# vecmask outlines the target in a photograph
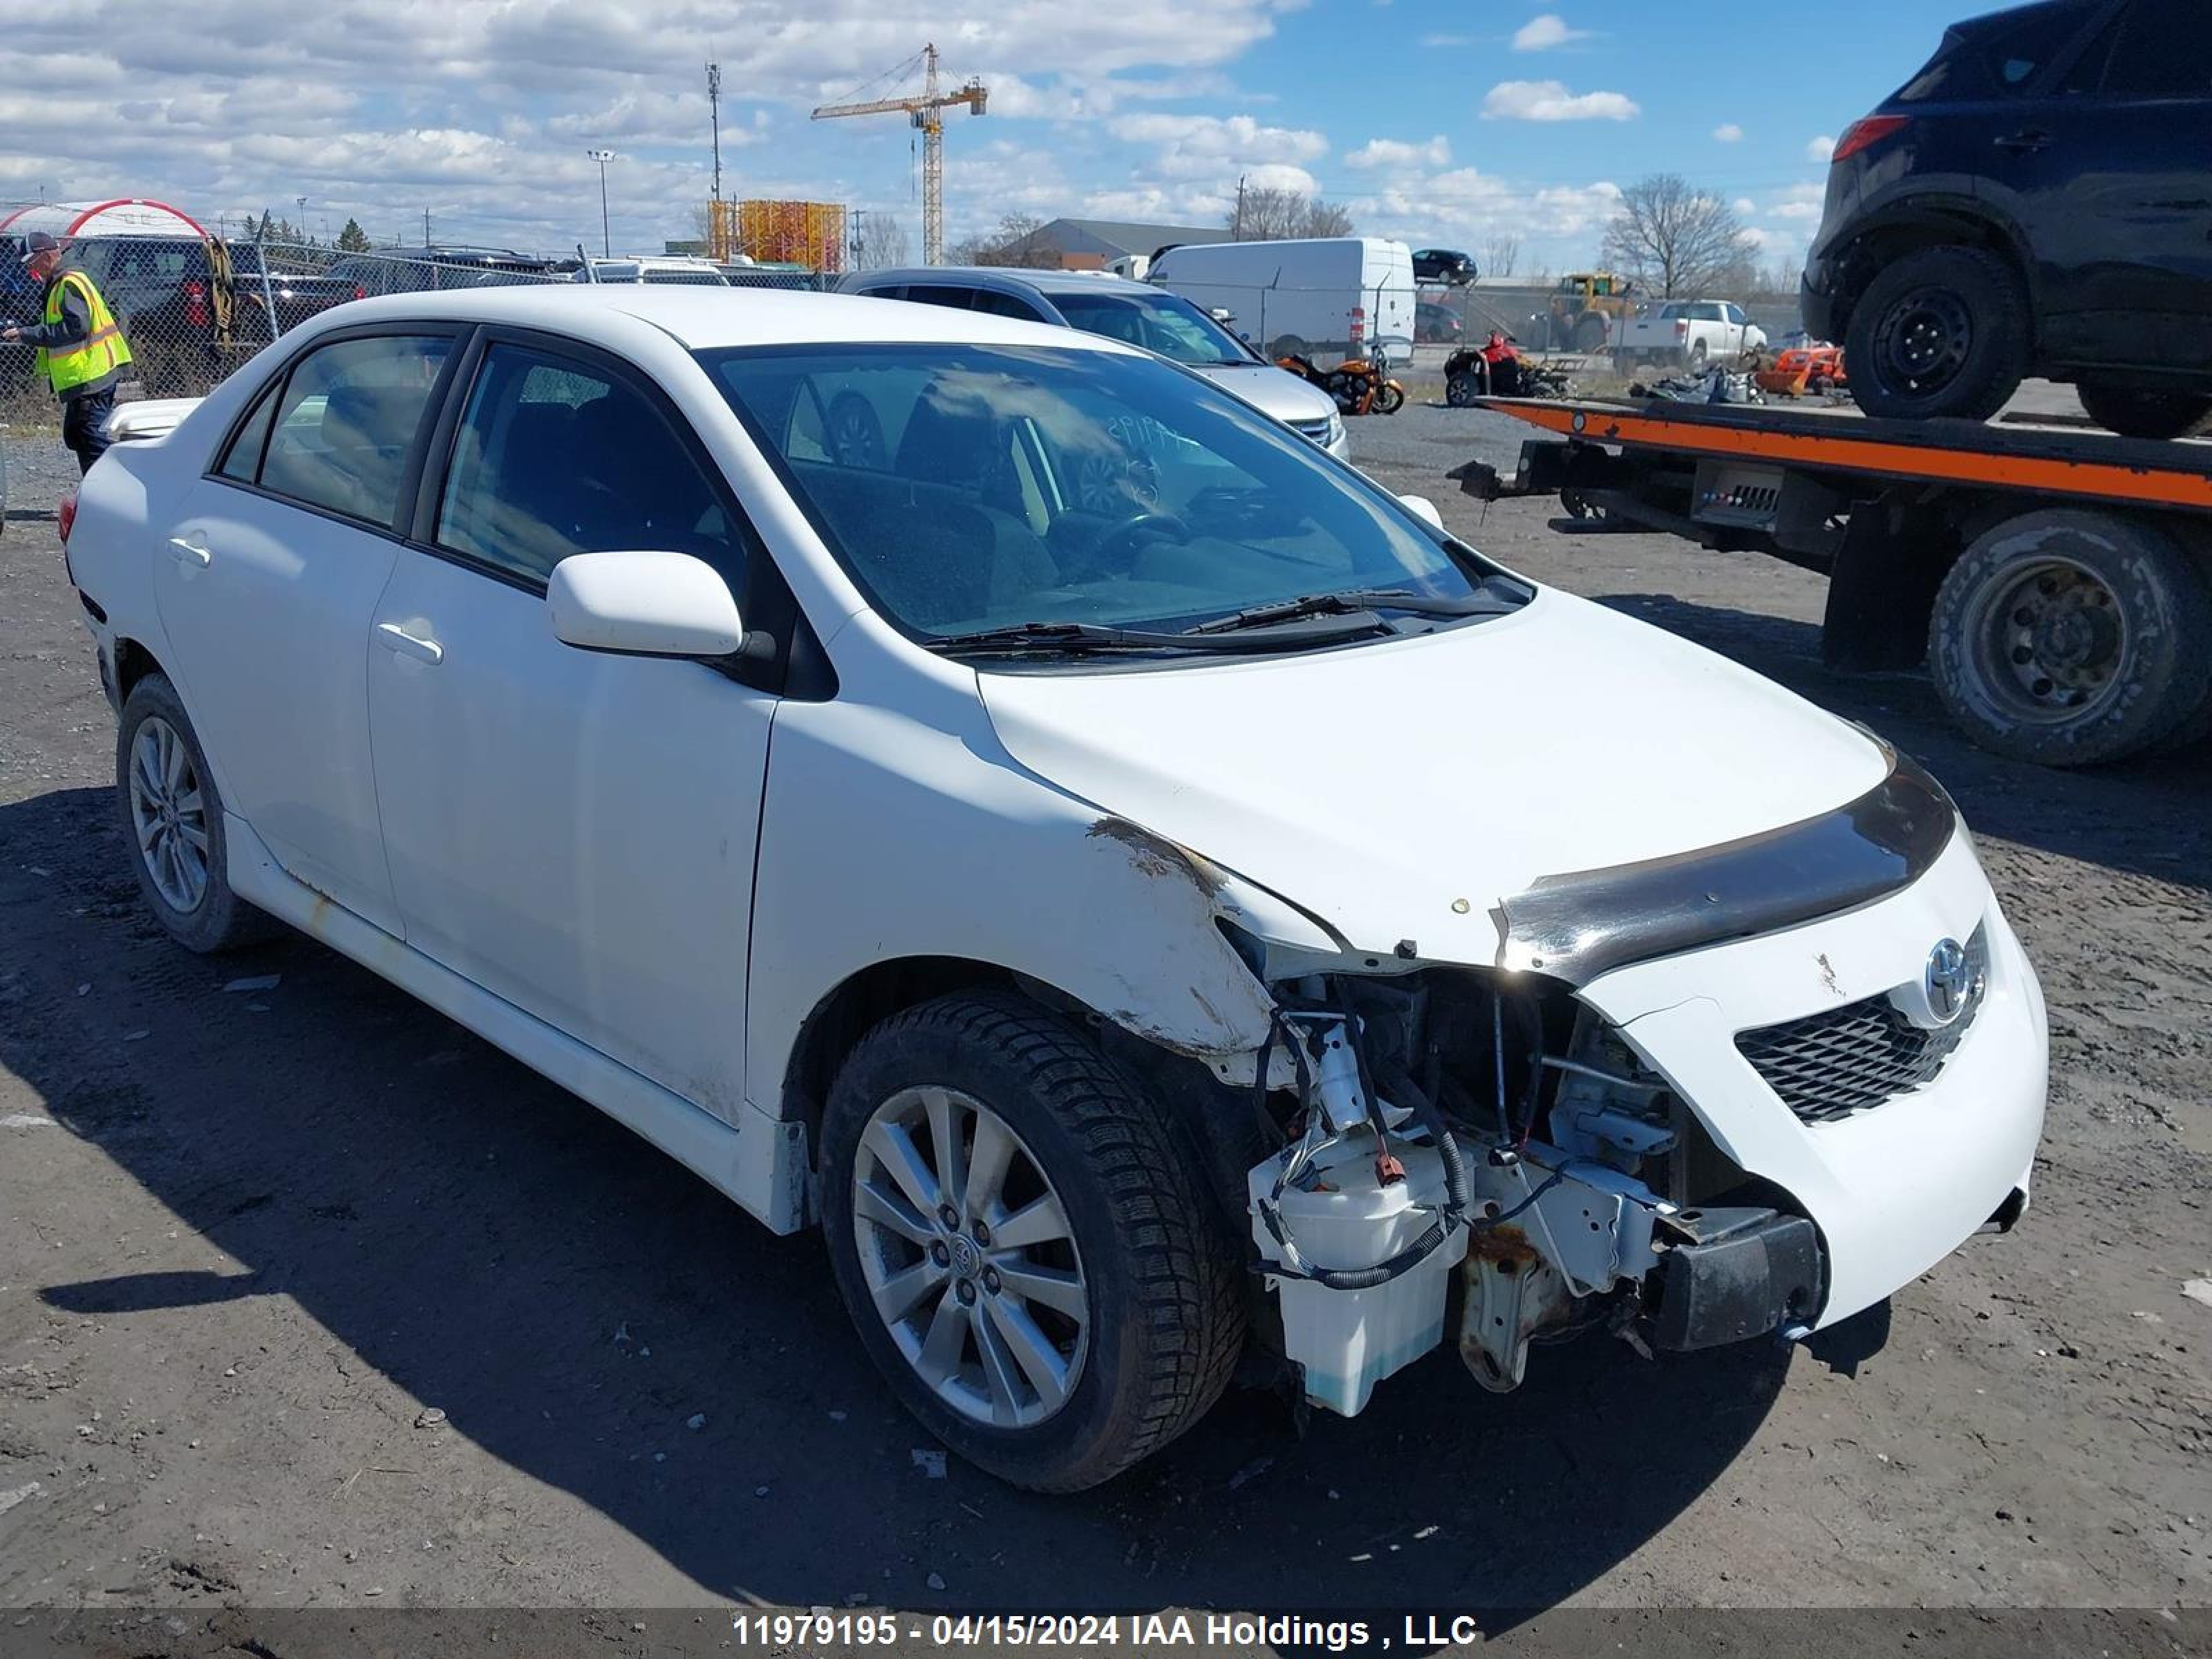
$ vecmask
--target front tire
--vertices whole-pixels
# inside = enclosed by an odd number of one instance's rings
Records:
[[[2082,381],[2075,389],[2089,418],[2109,430],[2125,436],[2163,441],[2199,436],[2212,431],[2212,397],[2131,388],[2095,381]]]
[[[1936,599],[1930,626],[1929,663],[1937,690],[1953,717],[1978,745],[2013,758],[2058,766],[2103,763],[2160,744],[2184,733],[2212,697],[2212,659],[2203,645],[2212,625],[2212,589],[2203,560],[2166,529],[2112,515],[2051,509],[2024,514],[1985,532],[1948,574]]]
[[[210,954],[234,949],[272,937],[278,929],[274,920],[236,896],[228,882],[226,836],[222,799],[193,728],[171,683],[158,672],[137,681],[125,701],[118,733],[116,763],[118,808],[143,897],[159,921],[177,942],[197,953]]]
[[[890,1018],[860,1041],[832,1085],[823,1126],[823,1219],[837,1287],[870,1356],[908,1409],[962,1457],[1016,1486],[1070,1492],[1097,1485],[1165,1445],[1200,1418],[1224,1389],[1243,1344],[1243,1316],[1237,1253],[1208,1211],[1191,1156],[1178,1145],[1161,1109],[1133,1085],[1073,1025],[1019,997],[1003,994],[947,996]]]
[[[1394,384],[1386,383],[1376,389],[1373,408],[1375,412],[1384,415],[1395,414],[1402,407],[1405,396],[1402,388]]]
[[[1995,414],[2013,396],[2027,368],[2030,337],[2027,299],[2021,281],[2007,261],[1984,249],[1938,246],[1912,252],[1888,264],[1871,281],[1853,307],[1844,343],[1854,400],[1869,416],[1907,419],[1954,417],[1981,421]]]
[[[1471,371],[1462,370],[1448,377],[1445,388],[1446,403],[1453,408],[1470,408],[1481,392],[1475,375]]]

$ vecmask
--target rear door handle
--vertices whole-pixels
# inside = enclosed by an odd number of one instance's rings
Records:
[[[203,568],[211,563],[211,553],[204,544],[189,536],[171,537],[168,544],[173,556],[181,563],[194,564]]]
[[[2049,133],[2038,130],[2023,130],[2011,134],[2000,136],[1993,141],[1996,146],[2016,155],[2042,150],[2051,143]]]
[[[382,643],[396,653],[413,658],[435,666],[442,661],[443,652],[441,645],[434,640],[411,634],[398,623],[386,623],[378,625],[377,633]]]

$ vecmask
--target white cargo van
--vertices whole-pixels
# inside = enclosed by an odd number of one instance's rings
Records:
[[[1377,339],[1391,362],[1404,362],[1413,356],[1416,300],[1411,250],[1402,242],[1370,238],[1334,238],[1185,245],[1170,249],[1152,260],[1148,279],[1206,308],[1231,313],[1232,329],[1271,355],[1364,351]]]

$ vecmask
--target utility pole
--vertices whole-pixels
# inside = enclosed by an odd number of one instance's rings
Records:
[[[711,196],[714,202],[720,203],[722,195],[721,168],[719,139],[719,100],[720,87],[720,74],[718,64],[709,62],[706,66],[707,87],[710,106],[710,121],[713,137],[713,167]]]
[[[1232,229],[1232,240],[1241,241],[1246,179],[1244,175],[1240,175],[1237,183],[1237,202]]]
[[[426,206],[423,211],[423,242],[426,248],[433,246],[431,240],[431,210]]]
[[[943,108],[965,104],[973,116],[985,113],[988,91],[979,78],[972,77],[951,93],[939,91],[938,49],[932,43],[924,47],[925,78],[923,94],[917,98],[896,98],[818,107],[812,112],[812,119],[888,112],[903,112],[923,136],[923,263],[933,266],[943,263]]]
[[[611,234],[609,222],[606,167],[608,163],[616,159],[616,153],[607,149],[592,149],[586,151],[586,155],[596,161],[599,167],[602,203],[603,256],[611,257]]]

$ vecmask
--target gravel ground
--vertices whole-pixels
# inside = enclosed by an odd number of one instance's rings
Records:
[[[2135,1608],[2146,1613],[2092,1631],[2037,1613],[2003,1626],[2014,1651],[2197,1651],[2212,1589],[2212,1306],[2184,1285],[2212,1278],[2212,757],[2067,776],[1990,759],[1955,738],[1920,677],[1834,677],[1818,660],[1819,580],[1776,562],[1637,534],[1555,532],[1538,503],[1471,504],[1439,476],[1472,452],[1510,460],[1518,434],[1481,413],[1412,409],[1354,428],[1362,459],[1392,488],[1435,496],[1457,531],[1522,569],[1700,641],[1887,734],[1954,789],[2045,981],[2054,1031],[2051,1109],[2033,1212],[2011,1238],[1976,1241],[1875,1315],[1796,1352],[1759,1346],[1650,1364],[1601,1339],[1540,1352],[1520,1395],[1486,1397],[1441,1352],[1391,1383],[1359,1420],[1316,1418],[1301,1439],[1271,1400],[1233,1394],[1200,1431],[1108,1489],[1073,1499],[1027,1496],[935,1459],[870,1372],[833,1298],[817,1242],[772,1237],[639,1140],[349,963],[299,939],[218,963],[176,951],[140,908],[111,807],[112,728],[55,544],[50,513],[68,458],[16,445],[14,507],[0,545],[0,1606],[115,1652],[228,1651],[244,1609],[869,1604],[920,1610],[1012,1606]],[[1809,1655],[1864,1651],[1864,1626],[1822,1620],[1787,1637]],[[554,1624],[593,1651],[648,1650],[628,1624]],[[1536,717],[1538,700],[1467,719]]]

